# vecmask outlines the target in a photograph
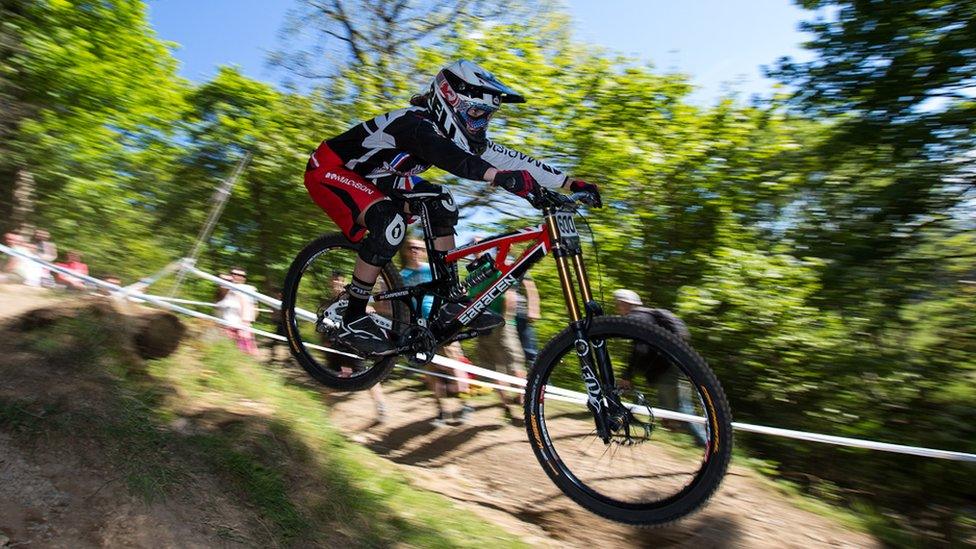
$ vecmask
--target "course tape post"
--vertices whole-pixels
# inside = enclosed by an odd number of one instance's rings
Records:
[[[733,429],[742,431],[820,443],[934,458],[970,462],[976,462],[976,454],[895,444],[764,426],[737,422],[732,422]],[[0,244],[0,252],[39,263],[53,271],[83,280],[99,287],[111,290],[120,296],[145,301],[166,309],[200,319],[212,321],[227,327],[244,330],[265,337],[285,341],[285,337],[261,330],[234,324],[213,316],[162,300],[155,296],[131,292],[120,286],[72,271]],[[525,386],[525,380],[437,355],[432,363],[502,382]],[[248,295],[275,308],[280,308],[280,301],[245,287],[236,285],[193,267],[184,265],[185,270],[197,276]],[[404,370],[515,392],[522,392],[514,387],[470,379],[463,379],[438,372],[427,371],[400,365]],[[703,422],[704,418],[661,409],[630,406],[640,413],[652,413],[656,416],[698,423]],[[550,386],[546,388],[548,398],[574,402],[585,402],[585,394]],[[305,344],[309,348],[356,357],[350,354],[314,344]],[[315,320],[314,315],[306,311],[295,311],[307,320]]]

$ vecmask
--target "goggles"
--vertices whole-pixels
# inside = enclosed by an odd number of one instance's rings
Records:
[[[485,128],[493,115],[498,109],[498,107],[481,102],[467,101],[463,101],[457,106],[457,111],[468,127],[472,130],[476,131]]]

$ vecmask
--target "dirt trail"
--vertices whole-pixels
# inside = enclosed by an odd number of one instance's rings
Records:
[[[525,429],[505,422],[493,398],[481,398],[471,422],[461,425],[434,427],[430,422],[436,412],[433,399],[421,394],[419,381],[401,380],[386,384],[388,419],[383,425],[376,425],[373,405],[367,393],[333,394],[333,421],[351,438],[403,467],[419,486],[442,494],[470,508],[509,531],[557,547],[610,547],[881,547],[876,540],[819,515],[797,508],[749,469],[733,464],[722,486],[703,511],[675,525],[660,529],[644,530],[614,523],[588,513],[560,493],[545,475],[526,440]]]
[[[24,312],[56,302],[64,298],[58,296],[47,289],[20,285],[0,284],[0,321],[7,318],[16,316]]]
[[[371,400],[366,392],[330,394],[333,422],[354,441],[363,444],[403,469],[418,486],[440,493],[533,545],[560,547],[879,547],[879,543],[868,535],[850,531],[834,521],[798,508],[750,470],[733,464],[723,486],[704,510],[679,524],[656,530],[642,530],[607,521],[587,512],[562,495],[542,471],[527,442],[524,428],[505,423],[493,397],[480,398],[470,423],[437,428],[429,423],[435,413],[433,400],[422,392],[419,380],[403,379],[386,384],[388,422],[377,426]],[[61,447],[40,440],[34,445],[15,444],[8,435],[0,432],[0,547],[4,546],[4,534],[16,540],[31,540],[46,546],[180,546],[261,545],[248,524],[255,524],[251,513],[228,499],[210,479],[202,478],[178,501],[147,503],[127,493],[119,473],[92,458],[99,455],[91,440],[64,441]],[[0,285],[0,320],[65,297]],[[308,377],[296,367],[284,370],[298,382],[309,383]]]

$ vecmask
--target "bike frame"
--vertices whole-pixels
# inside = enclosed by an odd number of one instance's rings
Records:
[[[419,212],[424,228],[424,239],[433,280],[410,287],[382,292],[373,297],[378,301],[415,298],[417,304],[426,296],[435,297],[430,316],[435,315],[444,299],[443,282],[448,279],[448,265],[469,257],[473,260],[489,250],[498,249],[493,264],[499,273],[498,278],[474,298],[469,306],[462,310],[453,321],[441,330],[445,334],[463,329],[496,299],[516,283],[539,261],[551,251],[554,257],[571,325],[583,319],[570,270],[574,271],[584,305],[584,314],[595,315],[603,314],[593,298],[589,280],[582,258],[582,251],[571,213],[548,208],[543,210],[543,224],[500,235],[475,243],[459,247],[445,253],[436,251],[425,204],[418,200]],[[508,261],[512,245],[530,243],[518,258]],[[411,306],[411,314],[415,316],[417,307]]]
[[[436,316],[444,300],[444,287],[448,277],[448,264],[470,257],[474,260],[481,254],[497,248],[494,266],[500,274],[497,279],[476,296],[458,315],[444,326],[432,326],[435,339],[441,344],[477,336],[478,332],[464,328],[479,315],[496,299],[521,279],[529,269],[551,251],[554,257],[569,319],[569,326],[574,332],[581,373],[588,395],[588,406],[593,413],[598,433],[607,441],[613,428],[614,408],[606,395],[613,395],[615,384],[611,362],[602,341],[590,341],[588,335],[591,319],[604,313],[593,297],[587,272],[582,257],[582,249],[573,217],[576,212],[549,205],[543,208],[543,222],[538,226],[500,235],[475,243],[459,247],[445,253],[435,250],[427,207],[422,199],[410,204],[418,209],[424,228],[424,239],[433,280],[410,287],[387,291],[374,296],[375,300],[402,299],[410,302],[411,324],[426,325],[418,315],[424,296],[433,295],[431,317]],[[509,262],[508,256],[513,244],[530,243],[519,257]],[[576,280],[583,303],[582,310],[579,304],[573,274]]]

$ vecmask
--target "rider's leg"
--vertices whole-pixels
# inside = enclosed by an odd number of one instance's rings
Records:
[[[412,190],[418,192],[435,192],[440,193],[440,197],[436,200],[428,202],[428,212],[431,223],[431,229],[434,240],[434,249],[439,252],[447,252],[455,247],[455,227],[458,221],[458,209],[451,193],[440,185],[436,185],[423,180],[415,180],[413,184]]]
[[[367,228],[368,232],[362,242],[353,272],[353,279],[349,287],[349,303],[343,318],[347,323],[363,316],[373,287],[381,269],[394,257],[404,239],[406,226],[404,217],[393,202],[385,198],[372,203],[366,207],[356,221]]]

